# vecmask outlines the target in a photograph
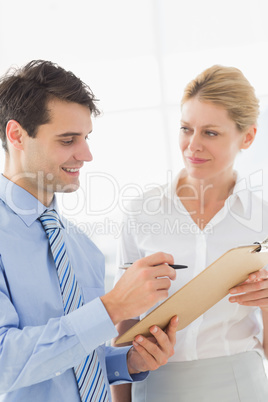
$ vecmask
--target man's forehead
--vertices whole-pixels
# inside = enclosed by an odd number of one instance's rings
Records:
[[[88,106],[82,105],[78,103],[65,101],[56,98],[50,99],[47,104],[48,120],[45,124],[39,126],[38,132],[42,131],[50,126],[51,128],[53,127],[54,134],[58,136],[66,137],[72,135],[86,135],[92,132],[92,127],[91,112]]]
[[[47,102],[47,106],[46,107],[49,112],[51,111],[52,112],[56,109],[60,110],[63,109],[83,109],[83,110],[88,112],[91,116],[91,111],[89,107],[86,105],[75,102],[70,101],[62,100],[59,98],[52,97],[54,98],[50,98]]]

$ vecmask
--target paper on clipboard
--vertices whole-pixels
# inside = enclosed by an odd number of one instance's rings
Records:
[[[188,283],[166,300],[159,306],[117,339],[116,344],[132,341],[136,335],[141,334],[145,336],[150,336],[149,328],[153,325],[157,325],[164,329],[174,315],[178,315],[179,321],[177,331],[184,328],[223,298],[229,293],[229,289],[246,280],[249,274],[262,268],[268,264],[268,238],[264,242],[247,246],[243,246],[231,249],[224,254]]]

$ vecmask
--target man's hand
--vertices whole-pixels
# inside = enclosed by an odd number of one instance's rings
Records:
[[[126,271],[110,292],[100,298],[103,303],[114,324],[124,320],[132,318],[140,315],[152,307],[158,302],[168,297],[168,290],[170,287],[170,280],[174,280],[176,276],[175,270],[167,264],[174,264],[173,257],[169,254],[159,252],[147,257],[141,259],[137,261],[129,268]]]
[[[258,306],[264,311],[268,312],[268,271],[264,268],[251,274],[250,274],[247,280],[234,288],[230,289],[230,294],[232,295],[228,300],[233,303],[236,302],[241,305],[250,306]]]
[[[129,350],[127,358],[128,368],[130,374],[139,373],[139,372],[155,370],[161,366],[167,363],[169,358],[174,354],[174,347],[176,340],[176,331],[178,323],[178,317],[174,316],[170,321],[170,322],[165,332],[155,325],[149,329],[153,337],[145,337],[138,334],[133,342],[133,347]]]

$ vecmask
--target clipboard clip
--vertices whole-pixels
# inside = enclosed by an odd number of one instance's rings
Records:
[[[253,243],[259,245],[259,247],[258,247],[252,251],[255,252],[267,252],[268,250],[268,237],[261,242],[262,243],[258,242]]]

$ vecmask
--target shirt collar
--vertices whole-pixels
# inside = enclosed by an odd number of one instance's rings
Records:
[[[247,180],[235,171],[236,182],[231,195],[228,198],[229,205],[232,206],[237,203],[239,203],[243,209],[244,213],[246,212],[249,206],[250,202],[250,192],[248,188]],[[186,169],[183,169],[169,182],[164,190],[163,195],[167,198],[171,199],[174,201],[178,199],[177,193],[176,192],[179,179],[186,176]]]
[[[1,174],[0,177],[0,197],[3,201],[15,214],[19,216],[26,225],[29,226],[40,217],[41,214],[48,208],[44,205],[36,198],[27,191],[13,182],[8,179]],[[49,209],[55,209],[59,214],[57,202],[55,195]]]

